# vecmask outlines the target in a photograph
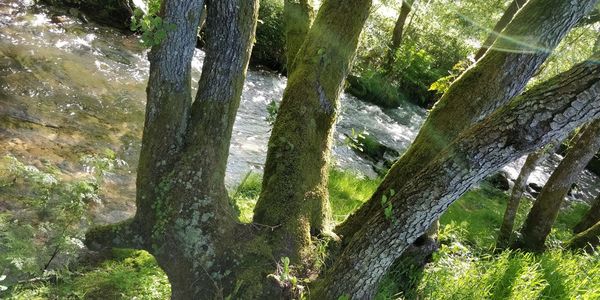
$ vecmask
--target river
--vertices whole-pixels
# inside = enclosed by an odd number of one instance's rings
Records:
[[[0,2],[0,155],[11,155],[28,164],[41,168],[57,166],[65,178],[74,178],[90,171],[80,160],[82,156],[111,150],[128,165],[108,174],[102,192],[103,203],[94,216],[97,222],[114,222],[131,216],[135,209],[135,172],[140,146],[144,115],[145,93],[149,64],[146,58],[147,50],[140,47],[136,37],[108,28],[33,6],[31,1],[9,1]],[[376,106],[363,102],[348,94],[341,96],[341,108],[335,130],[333,154],[335,167],[353,170],[364,176],[375,177],[371,163],[354,153],[344,142],[345,136],[354,130],[367,132],[382,143],[401,152],[408,147],[427,115],[425,110],[408,103],[396,109],[383,110]],[[267,106],[273,100],[280,101],[286,82],[286,78],[269,71],[253,68],[248,73],[232,136],[226,181],[229,187],[234,187],[247,172],[261,172],[265,159],[270,128],[267,118]],[[582,176],[579,186],[584,187],[578,197],[584,200],[592,199],[600,190],[597,177],[586,171]],[[543,183],[561,157],[556,157],[537,170],[531,180]],[[193,83],[199,79],[204,53],[197,50],[193,60]],[[515,178],[523,159],[504,168],[511,177]]]

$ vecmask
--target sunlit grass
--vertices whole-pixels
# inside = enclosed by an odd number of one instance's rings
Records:
[[[451,206],[441,219],[440,235],[441,247],[425,270],[392,270],[382,283],[376,299],[583,299],[600,299],[600,254],[574,253],[560,249],[560,243],[571,236],[570,230],[586,210],[586,206],[575,204],[562,211],[555,225],[549,241],[551,249],[540,255],[507,250],[502,252],[494,252],[495,237],[501,221],[508,195],[489,186],[484,185],[467,193]],[[56,280],[25,284],[12,289],[8,299],[168,299],[170,292],[168,280],[151,255],[143,251],[115,250],[110,258],[100,263],[83,266],[72,273],[58,275]],[[353,172],[332,170],[329,183],[330,198],[335,222],[340,222],[363,202],[367,200],[379,184],[379,180],[358,177]],[[251,223],[254,205],[260,194],[261,178],[259,174],[249,174],[240,186],[230,192],[240,212],[240,221]],[[531,201],[524,199],[517,217],[518,229],[531,205]]]
[[[559,245],[572,236],[570,230],[579,220],[586,210],[587,206],[582,204],[573,204],[562,210],[548,239],[549,250],[542,254],[534,254],[508,250],[496,253],[494,248],[497,231],[501,223],[508,195],[485,185],[467,193],[453,204],[440,220],[441,224],[439,235],[441,246],[439,251],[434,254],[433,261],[422,271],[412,271],[408,276],[407,283],[405,270],[392,270],[384,280],[377,299],[524,299],[600,299],[600,253],[591,255],[563,250]],[[516,221],[516,230],[520,227],[532,204],[531,200],[523,199]]]
[[[113,249],[111,257],[101,263],[82,267],[73,273],[58,273],[55,280],[21,285],[13,289],[7,299],[23,300],[36,299],[168,299],[170,295],[170,286],[167,278],[163,271],[159,268],[153,256],[144,251],[139,251],[123,249]]]

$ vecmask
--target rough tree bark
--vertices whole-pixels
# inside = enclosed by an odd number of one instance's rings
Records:
[[[584,231],[591,227],[598,222],[600,222],[600,194],[594,201],[594,202],[588,211],[584,216],[580,222],[573,228],[573,232],[576,234]]]
[[[232,128],[240,98],[251,49],[257,16],[258,1],[234,0],[212,1],[207,2],[207,40],[205,61],[195,101],[191,101],[191,61],[196,41],[196,35],[204,2],[199,0],[185,1],[167,0],[162,2],[161,13],[165,23],[175,24],[175,29],[168,32],[166,38],[149,52],[150,76],[147,91],[146,118],[137,181],[136,215],[132,220],[120,224],[93,229],[87,234],[86,243],[93,248],[100,246],[129,247],[145,249],[152,253],[169,278],[173,299],[198,299],[222,297],[233,290],[235,274],[234,266],[239,256],[232,244],[237,240],[236,219],[224,185],[224,177]]]
[[[465,129],[482,119],[520,93],[528,81],[545,60],[549,54],[580,18],[587,14],[597,1],[593,0],[582,0],[567,2],[560,0],[531,0],[517,14],[514,19],[503,32],[503,36],[512,38],[508,39],[501,38],[497,40],[492,48],[476,65],[469,69],[455,81],[434,107],[411,146],[392,167],[369,201],[362,206],[336,229],[336,233],[342,236],[347,240],[360,229],[370,216],[381,208],[380,198],[391,189],[398,190],[426,165]]]
[[[380,280],[390,266],[415,239],[425,232],[429,225],[445,211],[450,204],[487,175],[513,160],[554,140],[560,140],[582,123],[600,117],[600,64],[593,62],[584,62],[523,94],[487,118],[464,132],[421,171],[413,175],[400,190],[388,199],[392,209],[392,215],[388,218],[382,209],[377,210],[362,226],[332,266],[325,274],[320,285],[314,289],[317,299],[336,299],[342,295],[349,295],[356,299],[368,299],[372,297]]]
[[[496,247],[502,249],[509,246],[512,236],[516,214],[517,214],[521,199],[527,186],[527,180],[538,164],[542,162],[554,152],[557,143],[554,142],[529,155],[520,171],[519,175],[515,182],[509,199],[507,205],[497,239]]]
[[[519,9],[523,7],[526,4],[527,0],[513,0],[508,7],[500,19],[496,24],[492,30],[488,35],[486,39],[474,57],[474,60],[477,61],[482,57],[493,44],[495,42],[499,35],[506,27],[514,17]]]
[[[358,38],[371,6],[371,0],[331,0],[323,2],[311,28],[295,59],[295,66],[290,74],[280,107],[269,142],[261,195],[255,209],[254,222],[277,227],[272,234],[272,243],[280,248],[282,256],[288,256],[294,263],[307,254],[311,241],[311,236],[329,232],[330,212],[327,187],[333,124],[339,107],[339,97],[357,47]]]
[[[590,253],[594,251],[600,244],[600,222],[598,222],[586,230],[574,236],[566,245],[567,248],[574,249],[582,249]]]
[[[568,152],[557,168],[552,174],[542,190],[529,213],[521,230],[521,238],[515,243],[515,247],[530,251],[539,251],[543,250],[545,241],[557,217],[564,198],[575,181],[577,177],[584,169],[593,156],[600,148],[600,120],[596,120],[585,127],[584,131],[579,136],[576,142]]]
[[[284,0],[284,17],[286,41],[286,56],[287,70],[288,74],[292,73],[295,59],[297,54],[303,43],[315,17],[312,0]]]

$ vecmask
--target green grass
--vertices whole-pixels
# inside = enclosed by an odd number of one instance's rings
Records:
[[[587,208],[581,204],[574,204],[562,211],[549,238],[550,249],[541,255],[512,251],[494,252],[495,239],[504,211],[508,195],[484,184],[457,200],[441,218],[440,236],[441,248],[424,270],[392,270],[381,284],[377,299],[588,299],[600,299],[600,252],[591,255],[561,250],[560,243],[571,237],[570,229],[576,224]],[[167,279],[150,254],[143,251],[115,250],[112,257],[101,263],[81,267],[76,272],[58,276],[57,280],[21,285],[11,290],[8,299],[134,299],[167,299],[170,293]],[[329,180],[329,190],[335,222],[340,222],[370,196],[380,181],[360,177],[349,171],[332,170]],[[231,194],[240,213],[240,221],[251,222],[253,208],[260,194],[261,178],[259,174],[249,174]],[[516,227],[519,227],[531,205],[531,201],[524,199],[518,214]],[[413,288],[402,294],[402,289],[408,286]]]
[[[588,207],[582,204],[575,203],[562,210],[547,241],[550,249],[541,255],[508,250],[496,253],[494,248],[496,235],[502,220],[508,195],[484,184],[482,187],[468,192],[453,204],[441,218],[439,236],[441,244],[440,250],[434,254],[433,262],[427,265],[424,270],[414,270],[408,274],[409,282],[401,281],[402,275],[406,276],[406,270],[393,270],[383,281],[378,295],[378,299],[512,299],[600,299],[600,252],[591,255],[563,250],[560,245],[572,236],[570,230],[580,219]],[[514,227],[519,228],[532,204],[531,200],[523,199]],[[403,293],[402,289],[412,284],[412,288]]]
[[[17,286],[11,292],[7,299],[23,300],[36,299],[168,299],[170,295],[170,286],[167,278],[163,271],[158,267],[153,256],[146,252],[126,249],[114,249],[110,258],[100,263],[82,267],[74,273],[68,273],[58,274],[55,280]]]

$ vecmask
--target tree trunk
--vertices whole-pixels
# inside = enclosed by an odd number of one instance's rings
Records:
[[[322,282],[314,289],[317,299],[336,299],[344,294],[357,299],[371,299],[380,280],[390,266],[402,253],[415,240],[447,209],[449,205],[479,181],[505,164],[554,140],[560,140],[582,123],[600,117],[600,100],[597,96],[600,91],[600,65],[594,62],[585,62],[516,98],[500,110],[464,132],[421,171],[417,173],[396,193],[386,192],[392,213],[388,218],[381,207],[367,220],[349,242],[331,268],[325,274]]]
[[[411,146],[392,167],[370,200],[361,207],[336,229],[336,233],[348,239],[356,232],[361,229],[370,216],[381,208],[380,198],[391,189],[398,190],[425,166],[465,129],[482,119],[520,93],[528,81],[550,53],[580,18],[584,16],[594,5],[597,0],[583,0],[568,2],[561,0],[532,0],[522,9],[504,31],[506,37],[528,37],[529,41],[516,42],[501,38],[495,42],[495,47],[473,67],[469,69],[455,81],[434,107]]]
[[[519,9],[520,9],[526,4],[527,0],[513,0],[504,13],[500,19],[492,30],[488,35],[486,39],[474,57],[474,60],[477,61],[482,57],[493,44],[496,40],[500,34],[506,27],[510,22],[516,14]]]
[[[577,234],[582,232],[586,230],[591,227],[598,222],[600,222],[600,194],[594,201],[593,205],[591,207],[578,224],[574,227],[573,232]]]
[[[392,55],[399,47],[402,41],[404,32],[404,27],[406,23],[407,18],[411,11],[415,0],[403,0],[398,18],[395,24],[393,31],[391,47],[390,51]]]
[[[311,240],[311,235],[329,232],[330,212],[328,197],[328,173],[332,136],[332,129],[339,106],[339,96],[356,50],[359,36],[371,6],[371,0],[325,0],[295,60],[295,66],[290,74],[281,105],[269,141],[261,195],[256,205],[254,218],[255,222],[277,227],[272,235],[272,243],[280,248],[282,256],[288,256],[294,263],[307,254]]]
[[[598,222],[586,230],[576,235],[567,243],[566,247],[570,249],[583,249],[588,252],[592,253],[599,244],[600,246],[600,222]]]
[[[145,125],[137,181],[137,210],[133,221],[111,226],[93,229],[87,236],[87,245],[103,244],[107,246],[143,248],[151,252],[169,277],[173,299],[194,299],[221,298],[232,290],[235,283],[233,269],[239,254],[233,245],[239,240],[235,214],[229,204],[224,179],[230,139],[236,113],[240,100],[256,24],[258,1],[226,0],[208,2],[206,55],[195,101],[191,102],[191,62],[204,1],[183,1],[167,0],[162,3],[161,12],[165,23],[174,25],[160,45],[154,47],[149,55],[150,73]]]
[[[510,198],[509,198],[497,239],[496,248],[503,249],[510,245],[515,221],[516,214],[517,214],[521,199],[527,186],[527,181],[530,175],[535,169],[538,164],[546,160],[546,158],[552,154],[558,143],[552,143],[529,155],[520,171],[519,175],[515,182]]]
[[[521,232],[521,237],[515,245],[515,247],[531,251],[539,251],[543,250],[545,241],[559,212],[563,200],[566,195],[579,174],[581,173],[593,156],[600,148],[600,119],[589,124],[582,133],[551,176],[538,197],[527,217]]]
[[[306,37],[314,19],[314,12],[312,2],[312,0],[284,0],[284,17],[286,41],[286,54],[287,70],[288,74],[291,74],[293,70],[294,60]]]

